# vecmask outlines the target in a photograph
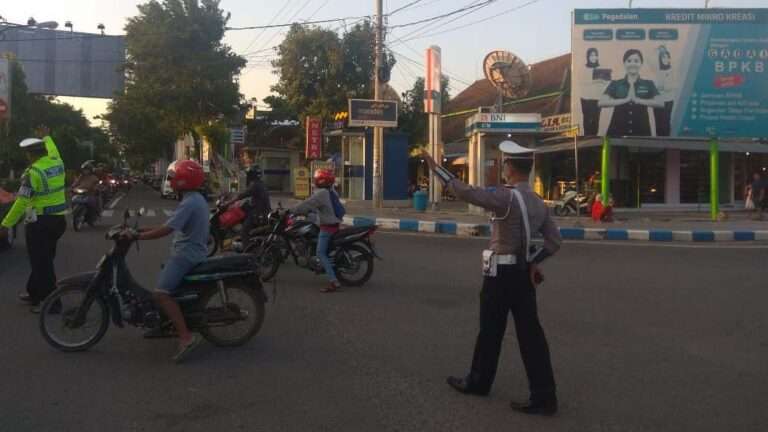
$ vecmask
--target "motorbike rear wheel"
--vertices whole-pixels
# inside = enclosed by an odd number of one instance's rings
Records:
[[[336,275],[341,285],[354,287],[361,286],[367,282],[371,277],[374,269],[374,258],[370,251],[360,245],[353,244],[341,247],[336,253],[335,258]]]
[[[219,289],[213,288],[207,289],[202,295],[199,301],[200,306],[206,317],[206,324],[200,331],[204,338],[216,346],[225,347],[231,347],[243,345],[261,330],[265,316],[265,301],[264,297],[248,286],[244,280],[230,280],[225,282],[226,301],[222,296]]]
[[[77,324],[74,319],[80,306],[86,299],[86,287],[64,287],[56,290],[47,297],[42,306],[39,317],[39,327],[44,338],[52,347],[65,352],[85,351],[100,341],[108,329],[110,317],[109,308],[101,297],[96,296],[88,307],[83,322]]]
[[[214,256],[217,252],[221,243],[220,236],[216,233],[212,231],[209,235],[207,241],[208,255],[206,256],[210,257]]]

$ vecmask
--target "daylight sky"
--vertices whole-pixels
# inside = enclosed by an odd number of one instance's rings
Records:
[[[442,47],[444,72],[452,78],[452,93],[456,94],[482,75],[481,61],[486,53],[495,49],[509,50],[531,63],[569,52],[571,11],[576,8],[626,8],[629,0],[499,0],[465,15],[459,14],[432,23],[394,29],[386,37],[398,60],[390,82],[399,93],[406,90],[423,71],[424,48],[432,44]],[[25,22],[30,16],[39,21],[57,20],[62,28],[65,21],[72,21],[76,31],[95,32],[98,23],[105,23],[107,34],[122,34],[127,17],[137,14],[136,6],[145,0],[4,0],[0,5],[0,16],[11,22]],[[374,0],[221,0],[221,7],[232,14],[230,27],[248,26],[373,15]],[[280,43],[285,29],[227,32],[226,41],[237,53],[248,54],[249,64],[241,79],[241,90],[248,98],[255,97],[261,102],[276,79],[269,64],[269,48]],[[423,0],[395,14],[388,19],[391,27],[438,15],[483,1],[479,0]],[[674,7],[684,8],[703,7],[705,0],[633,0],[634,8]],[[89,118],[104,112],[107,101],[93,99],[61,98],[83,109]],[[767,7],[768,0],[711,0],[710,7]],[[384,0],[385,14],[414,0]],[[342,29],[343,23],[327,24],[327,27]]]

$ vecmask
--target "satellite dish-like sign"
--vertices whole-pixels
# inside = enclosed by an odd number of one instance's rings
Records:
[[[511,52],[498,50],[489,53],[483,61],[483,65],[485,76],[499,91],[503,96],[511,99],[515,99],[525,97],[528,93],[530,89],[531,77],[529,67],[518,57]]]

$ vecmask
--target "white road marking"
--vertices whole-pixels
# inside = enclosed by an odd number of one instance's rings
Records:
[[[113,216],[114,212],[114,210],[103,210],[102,213],[102,217],[106,217],[108,218]]]
[[[108,208],[110,209],[114,209],[114,208],[121,199],[125,197],[125,195],[123,194],[118,194],[109,205]]]
[[[169,217],[172,216],[173,212],[173,210],[163,209],[163,213],[167,216]]]
[[[147,217],[155,217],[156,215],[156,214],[155,210],[151,209],[147,209],[145,212],[144,216]]]

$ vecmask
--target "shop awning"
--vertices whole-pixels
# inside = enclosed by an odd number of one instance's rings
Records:
[[[612,146],[654,149],[673,149],[693,151],[709,151],[709,140],[700,139],[660,138],[650,137],[648,138],[612,138],[610,142]],[[719,149],[724,152],[751,153],[768,153],[768,145],[752,141],[724,141],[719,141]],[[560,140],[553,144],[545,144],[537,147],[537,154],[574,150],[574,139]],[[602,139],[596,136],[577,140],[579,149],[598,147],[602,145]]]

